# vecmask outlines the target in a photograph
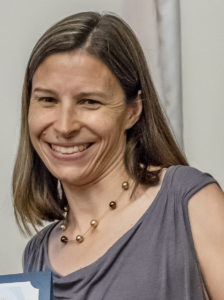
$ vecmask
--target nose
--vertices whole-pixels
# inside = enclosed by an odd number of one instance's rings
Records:
[[[57,109],[56,119],[54,123],[54,129],[57,135],[63,137],[67,138],[72,137],[75,133],[79,131],[81,127],[81,123],[78,116],[78,113],[75,108],[70,105],[63,105]]]

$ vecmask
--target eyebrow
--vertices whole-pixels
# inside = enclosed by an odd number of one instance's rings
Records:
[[[32,93],[39,92],[52,94],[56,95],[58,93],[56,91],[49,89],[47,89],[38,87],[36,88],[32,91]]]
[[[79,96],[84,97],[94,96],[98,97],[102,97],[104,98],[108,96],[103,92],[99,91],[96,92],[81,92],[80,91]]]
[[[86,97],[93,96],[100,97],[104,98],[108,96],[103,92],[99,91],[95,91],[91,92],[91,91],[89,92],[81,92],[77,95],[80,97]],[[33,93],[38,92],[47,93],[55,95],[57,95],[57,92],[53,90],[44,88],[37,87],[31,92]]]

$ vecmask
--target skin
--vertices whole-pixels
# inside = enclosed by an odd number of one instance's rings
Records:
[[[224,273],[224,192],[215,184],[207,186],[197,193],[190,199],[189,206],[189,213],[192,232],[195,246],[201,268],[209,295],[212,300],[220,300],[224,299],[224,287],[223,283]]]
[[[65,247],[60,241],[61,230],[57,227],[51,233],[49,243],[49,257],[53,269],[62,275],[67,275],[94,262],[108,250],[117,240],[135,224],[154,200],[161,186],[166,170],[162,173],[160,183],[154,187],[146,188],[139,186],[134,196],[130,199],[132,189],[122,193],[121,181],[128,180],[132,188],[133,182],[125,171],[123,159],[126,145],[125,131],[136,123],[141,113],[142,107],[141,101],[137,98],[133,105],[128,106],[125,101],[125,95],[118,81],[106,66],[96,58],[87,54],[82,49],[75,52],[56,54],[49,57],[39,66],[34,76],[32,84],[32,92],[29,111],[29,127],[32,144],[42,160],[52,174],[61,180],[70,208],[68,226],[65,234],[70,237],[85,232],[89,227],[89,222],[93,217],[97,219],[104,214],[110,201],[119,198],[119,208],[108,214],[101,221],[94,234],[90,233],[83,244],[68,243]],[[223,193],[216,185],[212,184],[204,188],[192,197],[189,203],[189,214],[195,247],[208,291],[213,300],[223,300],[224,286],[222,282],[224,275],[224,199]],[[60,153],[58,146],[68,147],[80,146],[82,151],[72,154]]]

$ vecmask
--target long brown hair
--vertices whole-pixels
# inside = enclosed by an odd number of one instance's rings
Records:
[[[160,106],[156,92],[150,76],[147,64],[142,50],[133,32],[125,22],[118,17],[111,14],[101,14],[93,12],[84,12],[67,17],[50,28],[40,39],[35,46],[31,54],[26,71],[23,89],[22,102],[22,118],[19,148],[13,174],[13,189],[15,216],[18,224],[23,232],[30,233],[29,222],[34,227],[41,225],[43,220],[59,220],[63,218],[63,208],[66,203],[66,197],[60,200],[57,194],[57,180],[47,169],[35,151],[30,141],[28,123],[28,114],[32,85],[32,78],[39,65],[43,62],[45,58],[55,53],[70,51],[83,47],[88,53],[103,61],[117,78],[125,92],[127,104],[135,100],[140,90],[143,106],[142,113],[137,123],[127,131],[127,143],[125,157],[126,168],[131,177],[138,183],[149,185],[156,184],[159,179],[158,172],[148,170],[150,166],[167,167],[178,164],[187,165],[186,160],[177,145],[170,130]]]

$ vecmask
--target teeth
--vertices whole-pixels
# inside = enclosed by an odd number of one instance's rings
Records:
[[[88,146],[88,144],[86,144],[75,146],[69,147],[65,147],[54,145],[52,143],[52,149],[58,152],[60,152],[64,154],[71,154],[84,151]]]
[[[80,145],[79,148],[80,153],[81,152],[85,149],[83,145]]]

